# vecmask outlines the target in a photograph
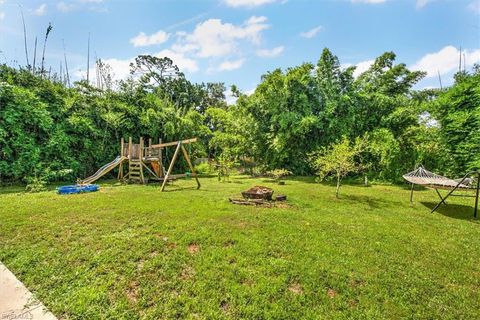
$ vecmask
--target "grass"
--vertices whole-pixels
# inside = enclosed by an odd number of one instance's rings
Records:
[[[187,318],[216,319],[230,318],[269,319],[393,319],[404,318],[427,319],[475,319],[480,317],[480,224],[472,218],[471,198],[455,198],[437,213],[431,214],[429,209],[438,201],[433,191],[424,190],[415,194],[415,204],[412,208],[408,203],[409,189],[398,186],[376,185],[368,188],[356,185],[343,185],[340,199],[335,199],[333,186],[313,183],[311,178],[291,178],[283,187],[264,180],[236,176],[231,183],[221,183],[212,178],[202,179],[202,189],[194,190],[194,181],[178,181],[175,186],[185,190],[160,193],[157,186],[103,184],[100,192],[80,195],[61,196],[52,191],[35,194],[24,194],[13,188],[0,189],[0,260],[16,274],[52,312],[61,318],[74,319],[140,318],[151,319]],[[231,205],[226,198],[257,184],[271,186],[288,196],[290,208],[261,208]]]

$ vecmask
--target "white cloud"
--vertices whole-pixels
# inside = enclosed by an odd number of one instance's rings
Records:
[[[0,20],[3,20],[5,17],[5,13],[4,12],[0,12]]]
[[[366,71],[372,66],[375,61],[375,60],[371,59],[373,60],[368,60],[362,61],[356,64],[348,63],[341,64],[341,67],[344,69],[354,66],[356,67],[355,72],[354,70],[353,76],[356,78]]]
[[[108,9],[104,6],[100,5],[105,1],[103,0],[77,0],[75,1],[59,1],[56,6],[57,10],[61,11],[61,12],[65,13],[84,8],[94,12],[108,12]]]
[[[165,49],[151,55],[161,58],[167,57],[172,59],[173,63],[178,66],[181,72],[193,73],[199,70],[196,60],[187,57],[183,54],[169,49]],[[122,80],[127,79],[130,75],[130,64],[136,60],[134,56],[133,58],[121,59],[114,58],[102,59],[102,61],[111,67],[112,75],[114,80]],[[73,78],[78,80],[81,79],[86,79],[86,70],[78,68],[73,71]],[[93,84],[97,80],[95,79],[96,71],[95,64],[91,62],[91,67],[89,72],[90,78],[90,82]]]
[[[33,14],[37,16],[42,16],[46,14],[47,6],[48,5],[44,3],[42,4],[37,8],[33,11]]]
[[[61,1],[59,2],[58,2],[56,7],[57,7],[58,10],[65,13],[68,12],[72,11],[75,7],[75,5],[71,3],[68,3]]]
[[[176,64],[182,72],[188,72],[193,73],[198,71],[199,69],[196,61],[193,59],[186,57],[183,53],[177,52],[174,51],[169,49],[165,49],[155,54],[155,56],[160,57],[167,57],[173,60],[174,64]]]
[[[131,39],[130,38],[130,43],[132,43],[135,47],[139,47],[155,45],[161,44],[165,42],[169,39],[170,36],[171,35],[162,30],[159,30],[159,31],[155,33],[150,35],[146,35],[144,32],[140,32],[138,35]]]
[[[246,7],[250,8],[260,6],[266,4],[277,2],[279,0],[224,0],[224,3],[229,6],[234,8],[241,7]]]
[[[480,0],[474,0],[469,4],[467,8],[477,14],[480,14]]]
[[[459,65],[460,51],[456,48],[452,46],[447,46],[436,52],[427,54],[409,68],[413,70],[427,71],[427,77],[437,77],[439,72],[441,76],[458,70]],[[480,49],[476,49],[474,50],[462,50],[462,60],[463,58],[463,52],[465,55],[465,64],[467,69],[475,63],[480,63]]]
[[[360,3],[373,4],[377,4],[386,2],[386,0],[351,0],[352,3]]]
[[[237,69],[241,67],[245,61],[245,59],[237,59],[239,60],[227,61],[226,61],[220,64],[218,68],[219,71],[231,71]]]
[[[181,32],[177,33],[178,41],[174,46],[176,51],[186,53],[192,53],[199,57],[204,58],[226,56],[234,52],[238,49],[241,40],[250,42],[257,45],[261,42],[261,32],[270,27],[265,23],[268,18],[261,16],[253,16],[240,25],[236,25],[229,23],[224,23],[219,19],[210,19],[198,24],[192,33]]]
[[[316,27],[311,29],[305,32],[300,33],[300,36],[306,38],[312,38],[316,36],[323,28],[322,26],[318,26]]]
[[[365,60],[367,61],[363,61],[356,64],[356,68],[353,74],[354,77],[358,77],[359,76],[363,73],[368,70],[375,61],[376,60]]]
[[[284,50],[284,46],[280,46],[270,49],[261,49],[256,51],[257,56],[261,57],[270,58],[275,57],[281,54]]]
[[[427,4],[436,1],[434,0],[416,0],[416,5],[415,3],[416,9],[421,9],[427,5]]]
[[[174,52],[174,51],[166,49],[159,52],[153,55],[160,58],[167,57],[173,60],[173,63],[177,65],[182,72],[188,72],[193,73],[199,70],[198,66],[195,60],[187,58],[183,54]],[[134,62],[135,58],[123,59],[110,58],[108,59],[102,59],[102,61],[111,67],[113,78],[116,80],[120,80],[127,79],[130,75],[130,63]],[[74,78],[79,79],[86,79],[86,70],[76,69],[74,72]],[[95,80],[96,71],[95,66],[91,67],[89,72],[90,78],[91,83],[95,83],[96,79]]]

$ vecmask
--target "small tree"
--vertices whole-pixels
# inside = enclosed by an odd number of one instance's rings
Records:
[[[234,167],[237,164],[231,156],[228,153],[224,152],[218,157],[218,180],[221,181],[229,181],[231,171]]]
[[[358,153],[358,148],[354,145],[352,146],[348,138],[344,136],[340,142],[332,145],[328,148],[324,148],[313,154],[311,158],[313,166],[317,171],[318,176],[321,180],[330,175],[334,175],[337,181],[336,188],[336,196],[338,199],[341,180],[349,173],[357,171],[358,167],[355,161],[355,157]]]
[[[278,183],[280,183],[282,178],[286,177],[287,176],[292,175],[292,172],[286,169],[274,169],[276,170],[269,171],[266,173],[270,176]]]

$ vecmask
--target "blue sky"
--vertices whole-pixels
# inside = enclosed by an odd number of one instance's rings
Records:
[[[480,0],[320,0],[316,1],[296,0],[230,0],[176,1],[76,0],[68,1],[46,0],[32,1],[0,0],[0,62],[12,65],[25,64],[22,23],[20,12],[22,6],[26,22],[30,61],[33,55],[33,44],[36,35],[40,45],[49,22],[54,26],[47,45],[46,62],[57,70],[63,57],[62,38],[65,43],[70,72],[77,78],[85,77],[88,33],[91,38],[91,58],[99,57],[111,65],[117,78],[125,77],[128,73],[128,64],[137,54],[148,54],[171,57],[193,82],[222,81],[227,85],[236,84],[245,92],[251,91],[259,82],[261,75],[278,67],[285,69],[306,62],[316,62],[323,48],[328,47],[337,55],[344,66],[357,65],[360,71],[365,70],[374,58],[386,51],[394,51],[397,55],[397,61],[406,63],[410,68],[428,71],[428,76],[417,87],[435,87],[439,85],[438,72],[444,85],[451,83],[453,73],[457,70],[461,46],[467,69],[480,60]],[[41,44],[36,54],[40,56]]]

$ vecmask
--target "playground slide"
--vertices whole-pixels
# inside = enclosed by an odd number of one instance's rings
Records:
[[[122,156],[118,156],[112,161],[106,164],[99,169],[98,169],[96,173],[88,177],[83,180],[79,181],[79,184],[89,184],[97,180],[104,175],[116,167],[125,160],[128,158]]]

